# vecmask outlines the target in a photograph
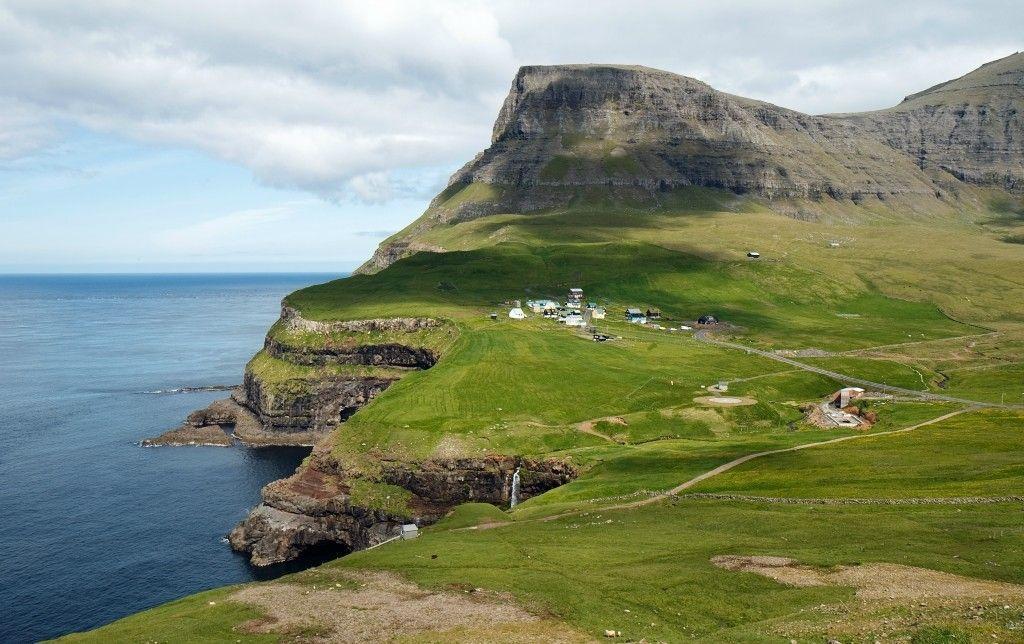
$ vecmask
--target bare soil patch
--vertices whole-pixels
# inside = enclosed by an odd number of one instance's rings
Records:
[[[744,406],[757,404],[757,400],[749,397],[729,396],[703,396],[692,399],[697,403],[707,406],[725,407]]]
[[[518,605],[510,597],[475,589],[471,592],[426,590],[393,574],[380,572],[361,572],[357,574],[344,573],[346,583],[322,586],[275,582],[248,586],[230,595],[229,600],[257,607],[266,613],[265,617],[247,622],[238,629],[251,633],[305,633],[304,641],[339,642],[391,641],[413,637],[418,640],[500,641],[505,642],[530,641],[571,642],[584,641],[585,637],[564,624],[539,618]]]
[[[815,586],[845,586],[854,588],[858,597],[867,600],[879,600],[974,599],[994,597],[1024,599],[1024,586],[970,578],[938,571],[889,563],[874,563],[825,569],[801,564],[789,558],[772,556],[752,556],[722,555],[711,558],[712,564],[728,570],[756,573],[787,585],[800,587]]]

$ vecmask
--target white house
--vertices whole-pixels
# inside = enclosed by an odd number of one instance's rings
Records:
[[[546,311],[557,310],[559,304],[553,300],[543,299],[542,300],[530,301],[528,305],[534,313],[542,313]]]
[[[606,315],[606,310],[602,307],[595,307],[592,311],[592,319],[605,319]]]
[[[564,318],[564,322],[565,326],[580,327],[584,326],[584,321],[583,316],[578,313],[570,313]]]
[[[512,319],[525,319],[526,315],[522,308],[518,307],[514,307],[508,312],[508,317]]]

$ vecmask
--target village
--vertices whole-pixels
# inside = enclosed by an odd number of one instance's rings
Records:
[[[548,299],[527,300],[524,307],[520,300],[509,302],[511,306],[506,317],[515,320],[522,320],[528,317],[527,310],[533,313],[568,327],[579,328],[592,335],[594,341],[602,342],[612,339],[610,335],[598,332],[594,321],[607,319],[608,308],[593,301],[587,301],[582,288],[574,287],[569,289],[564,301]],[[654,307],[644,309],[631,307],[624,310],[624,320],[629,323],[671,332],[692,331],[695,326],[687,325],[665,326],[661,324],[662,312]],[[716,326],[719,322],[715,316],[706,314],[700,317],[694,324],[699,327]],[[497,312],[492,312],[490,316],[493,321],[499,317]]]
[[[510,306],[506,316],[512,320],[524,320],[529,316],[527,311],[570,328],[576,328],[599,343],[623,338],[599,331],[594,322],[608,318],[608,307],[586,299],[582,287],[571,287],[564,301],[549,299],[526,300],[525,307],[520,299],[505,303]],[[822,401],[803,408],[808,423],[821,428],[867,428],[877,422],[877,413],[867,410],[867,401],[878,397],[887,398],[892,396],[868,393],[860,387],[843,387]],[[624,322],[652,329],[674,333],[729,326],[711,314],[705,314],[688,324],[662,325],[663,314],[658,308],[627,307],[624,311]],[[705,388],[710,395],[698,397],[695,401],[715,406],[730,406],[756,404],[753,399],[724,396],[728,390],[728,381],[720,381]],[[758,258],[759,254],[751,250],[747,257]],[[497,320],[499,316],[497,312],[491,312],[490,319]]]

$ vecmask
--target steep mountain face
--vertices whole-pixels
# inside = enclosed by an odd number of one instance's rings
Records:
[[[862,114],[845,115],[845,119],[913,158],[922,169],[943,169],[964,182],[999,186],[1013,192],[1024,192],[1024,53],[1016,53],[987,64],[964,76],[906,97],[900,104],[887,110]]]
[[[841,120],[806,115],[765,103],[725,94],[697,80],[645,67],[585,66],[526,67],[520,69],[495,124],[491,147],[452,178],[453,183],[479,182],[518,187],[544,186],[623,185],[658,189],[694,185],[724,188],[737,192],[754,192],[769,197],[851,196],[858,193],[882,195],[931,192],[928,178],[903,157],[870,138],[858,138],[856,130]]]
[[[600,189],[643,200],[682,186],[713,187],[772,200],[783,199],[836,200],[943,199],[962,182],[995,186],[1017,192],[1024,190],[1024,128],[1020,115],[1024,107],[1024,55],[1016,54],[986,65],[965,76],[910,96],[893,109],[870,113],[811,116],[763,102],[723,93],[696,79],[644,67],[608,65],[529,66],[520,69],[496,120],[490,146],[452,176],[448,186],[413,226],[385,242],[361,270],[372,273],[413,252],[442,250],[419,241],[419,233],[434,226],[499,213],[526,213],[565,205],[587,190]]]

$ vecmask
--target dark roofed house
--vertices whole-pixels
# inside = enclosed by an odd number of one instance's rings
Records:
[[[660,310],[656,309],[647,309],[646,316],[650,319],[661,319],[661,314]]]
[[[635,308],[628,308],[625,315],[627,322],[642,324],[646,324],[647,318],[642,310]]]

